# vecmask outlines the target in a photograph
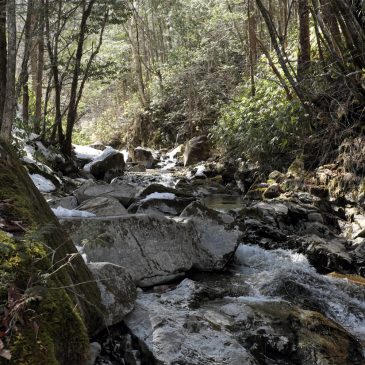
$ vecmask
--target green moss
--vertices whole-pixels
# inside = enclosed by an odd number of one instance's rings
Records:
[[[19,222],[24,229],[17,232],[15,237],[0,230],[0,305],[5,305],[7,301],[7,289],[10,284],[15,286],[23,294],[32,299],[27,304],[28,311],[22,314],[22,319],[5,340],[6,346],[11,350],[12,358],[10,362],[0,358],[0,364],[29,365],[38,364],[43,365],[81,365],[85,363],[89,349],[88,329],[92,333],[101,326],[102,316],[100,312],[100,294],[92,277],[81,257],[76,256],[72,263],[65,265],[68,255],[77,253],[73,243],[65,233],[40,193],[34,186],[26,172],[9,147],[0,140],[0,217]],[[35,291],[37,300],[32,300]],[[34,322],[39,331],[34,331]],[[89,324],[87,329],[85,323]],[[57,270],[61,265],[62,269]]]
[[[14,239],[4,232],[0,230],[0,301],[5,304],[7,300],[7,286],[13,284],[25,295],[41,297],[41,300],[30,301],[28,309],[31,316],[25,313],[21,314],[23,323],[18,324],[6,341],[12,353],[12,359],[9,364],[25,365],[38,364],[42,365],[63,364],[73,364],[77,365],[85,363],[88,349],[88,337],[87,332],[79,313],[60,283],[57,278],[51,279],[47,282],[43,282],[40,275],[46,272],[51,265],[43,245],[26,239]],[[39,328],[37,335],[33,328],[32,323],[36,323]],[[39,287],[42,283],[47,286]],[[32,280],[32,286],[28,286]]]
[[[10,350],[12,355],[12,360],[7,364],[26,365],[54,365],[65,364],[80,365],[86,362],[88,354],[88,338],[86,329],[80,317],[69,298],[62,289],[49,289],[47,297],[42,300],[37,307],[31,309],[36,310],[37,315],[34,321],[39,327],[38,332],[34,330],[31,322],[24,324],[14,331],[9,341]]]

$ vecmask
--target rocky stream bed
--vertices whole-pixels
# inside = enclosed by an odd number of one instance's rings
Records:
[[[230,172],[213,163],[204,163],[191,168],[184,168],[171,152],[163,155],[157,167],[147,150],[138,163],[120,169],[120,158],[113,158],[112,163],[118,165],[118,169],[103,166],[103,161],[114,153],[106,153],[104,158],[96,157],[98,168],[87,167],[83,178],[64,179],[58,189],[42,192],[64,228],[69,234],[97,281],[104,307],[104,330],[92,338],[90,365],[152,365],[261,364],[350,365],[364,364],[365,326],[365,219],[361,204],[331,198],[325,188],[307,184],[290,174],[272,173],[269,183],[253,183],[255,171],[243,169],[232,178]],[[82,156],[85,164],[91,155]],[[243,188],[245,184],[252,186],[249,190]]]

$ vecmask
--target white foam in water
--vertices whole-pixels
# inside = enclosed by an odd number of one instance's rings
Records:
[[[287,250],[280,249],[268,251],[257,246],[245,245],[240,245],[236,253],[235,258],[239,271],[245,275],[246,281],[252,286],[252,297],[257,299],[262,298],[268,299],[262,293],[263,289],[271,285],[273,287],[277,284],[288,279],[298,284],[310,293],[310,299],[321,308],[325,308],[326,315],[333,320],[340,324],[361,341],[365,341],[365,292],[364,288],[349,282],[345,279],[339,279],[318,274],[303,255]]]
[[[84,252],[84,248],[83,246],[75,245],[76,248],[81,256],[85,262],[86,263],[88,263],[88,259],[86,253]]]
[[[96,216],[95,214],[90,212],[77,210],[72,210],[61,207],[56,207],[58,208],[52,208],[53,213],[59,218],[74,217],[90,218]]]
[[[172,193],[160,193],[156,192],[147,196],[142,200],[141,201],[143,202],[148,201],[153,199],[157,199],[174,200],[176,197],[176,195]]]

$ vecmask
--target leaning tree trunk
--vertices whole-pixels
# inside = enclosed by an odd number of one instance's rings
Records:
[[[7,26],[8,44],[7,63],[6,80],[7,78],[6,87],[6,92],[3,119],[1,127],[1,137],[6,140],[10,139],[13,121],[14,121],[16,112],[16,97],[15,84],[16,62],[16,52],[17,48],[16,31],[16,5],[15,0],[7,0],[7,4],[6,8],[7,12]]]

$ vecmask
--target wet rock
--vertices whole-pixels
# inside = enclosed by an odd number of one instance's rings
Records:
[[[184,166],[188,166],[198,162],[207,160],[210,155],[210,145],[208,140],[206,136],[199,136],[193,138],[186,143],[184,154]]]
[[[89,168],[90,173],[98,180],[104,180],[110,182],[114,178],[121,176],[124,174],[125,165],[124,156],[123,154],[115,150],[113,150],[104,157],[103,159],[92,162]]]
[[[138,195],[138,197],[143,198],[144,198],[151,194],[156,193],[169,193],[173,194],[178,197],[189,197],[189,195],[182,191],[177,189],[160,184],[156,183],[152,183],[142,190]]]
[[[169,281],[182,276],[188,271],[194,268],[206,271],[222,270],[230,259],[236,249],[241,232],[236,229],[227,230],[223,224],[226,218],[216,217],[213,213],[212,217],[202,217],[168,219],[159,215],[130,215],[106,219],[98,218],[81,219],[75,218],[62,219],[62,224],[77,243],[84,246],[84,252],[91,262],[110,262],[128,268],[135,282],[140,286],[149,286]]]
[[[78,205],[78,204],[77,200],[75,196],[66,196],[68,197],[56,198],[53,197],[49,199],[48,198],[47,202],[51,208],[64,207],[62,208],[73,210],[71,209],[75,209]]]
[[[133,204],[128,210],[129,213],[145,214],[154,213],[159,213],[165,215],[176,216],[180,215],[187,206],[193,201],[195,201],[195,198],[180,198],[176,197],[175,199],[150,199],[146,201],[141,201]]]
[[[128,206],[133,202],[136,195],[137,195],[138,189],[136,185],[124,182],[125,181],[118,181],[108,184],[102,182],[86,181],[81,187],[74,191],[74,194],[80,204],[86,200],[97,197],[110,197],[115,198],[121,202],[124,206]]]
[[[129,329],[152,354],[158,364],[229,364],[241,364],[323,365],[362,364],[361,346],[344,329],[319,313],[301,309],[279,299],[247,297],[222,297],[217,290],[205,284],[186,279],[174,289],[162,294],[146,293],[139,293],[135,310],[125,318],[125,322]]]
[[[335,238],[331,240],[315,239],[315,236],[312,236],[304,238],[310,244],[305,248],[305,252],[311,263],[316,267],[328,271],[351,272],[355,266],[354,261],[355,258],[351,252],[346,249],[347,242],[345,239]]]
[[[77,207],[77,210],[87,211],[93,213],[97,216],[101,217],[112,216],[118,216],[128,214],[128,212],[124,206],[115,198],[106,196],[104,197],[101,196],[84,201],[81,205]]]
[[[174,187],[186,196],[204,197],[212,195],[221,194],[234,194],[236,190],[223,186],[217,182],[211,179],[203,179],[205,180],[197,179],[180,179]]]
[[[151,169],[157,162],[157,156],[154,156],[154,152],[152,149],[140,147],[138,147],[134,149],[133,157],[133,161],[144,166],[148,169]]]
[[[131,275],[129,273],[125,268],[110,263],[100,262],[95,263],[89,263],[88,266],[94,276],[101,293],[102,303],[104,307],[104,316],[105,326],[110,326],[118,323],[129,313],[133,310],[137,294],[137,290]]]
[[[263,198],[267,199],[271,199],[279,197],[282,192],[281,188],[279,184],[272,184],[265,190],[263,194]]]
[[[128,172],[146,172],[146,166],[141,164],[133,164],[128,167]]]
[[[160,296],[153,294],[140,294],[136,304],[136,309],[131,315],[127,316],[125,323],[132,332],[147,348],[151,352],[158,363],[165,365],[174,363],[195,364],[208,364],[206,363],[237,365],[245,364],[250,365],[257,364],[243,346],[223,328],[225,324],[231,324],[230,320],[217,313],[217,315],[206,313],[206,318],[203,311],[189,309],[189,303],[194,301],[199,289],[195,291],[195,283],[186,279],[174,290]]]
[[[316,207],[318,198],[312,199],[298,195],[311,204],[305,203],[295,199],[287,200],[280,200],[250,203],[239,213],[238,222],[242,222],[245,228],[245,241],[257,244],[267,249],[275,249],[280,248],[296,250],[306,255],[314,266],[322,272],[336,271],[345,273],[349,272],[358,273],[363,264],[360,255],[354,253],[350,243],[346,239],[339,237],[340,232],[338,224],[338,217],[334,216],[330,206],[319,205],[324,211]]]
[[[97,150],[103,151],[107,148],[102,142],[98,141],[96,141],[89,145],[89,147],[93,148]]]
[[[98,342],[94,342],[90,344],[89,358],[87,361],[86,365],[95,365],[97,357],[100,355],[101,351],[101,346]]]
[[[242,233],[235,224],[234,220],[230,215],[218,212],[210,209],[198,202],[193,202],[184,209],[180,216],[182,218],[188,218],[193,222],[199,235],[200,244],[204,250],[214,255],[214,260],[216,268],[224,268],[225,264],[230,260],[231,256],[235,251],[239,243]],[[211,265],[211,256],[207,261],[203,257],[196,263],[195,267],[202,270]],[[226,249],[230,247],[228,251]]]
[[[329,198],[329,191],[326,187],[320,186],[312,185],[308,187],[308,189],[310,193],[311,194],[322,199],[326,199]]]
[[[272,171],[269,175],[269,180],[273,181],[277,183],[278,183],[282,182],[285,178],[285,175],[282,173],[276,170],[274,171]]]

